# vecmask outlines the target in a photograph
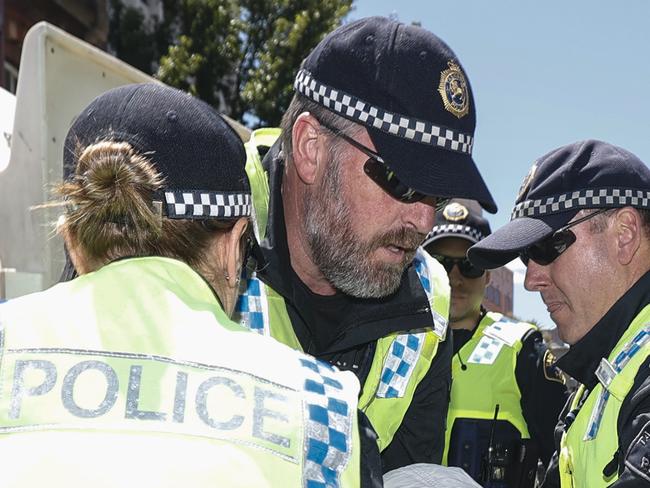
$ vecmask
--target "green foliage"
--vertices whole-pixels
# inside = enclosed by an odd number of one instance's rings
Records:
[[[292,83],[301,61],[326,34],[338,26],[351,7],[351,0],[163,0],[164,19],[158,19],[153,26],[144,26],[141,12],[139,27],[133,7],[124,7],[119,0],[113,0],[111,45],[119,57],[151,73],[151,66],[158,66],[156,76],[167,84],[189,91],[235,119],[246,119],[256,125],[277,125],[293,94]]]
[[[288,106],[293,94],[293,80],[301,62],[326,34],[338,26],[351,7],[351,0],[242,0],[242,5],[246,13],[243,17],[248,30],[245,54],[240,71],[241,99],[245,107],[250,107],[252,115],[272,125],[277,125],[283,112]]]
[[[157,76],[167,84],[188,90],[210,104],[221,110],[231,106],[232,101],[237,98],[237,88],[233,82],[233,74],[236,70],[241,48],[239,33],[241,29],[236,2],[225,0],[181,0],[177,3],[178,13],[176,29],[180,30],[176,42],[170,45],[166,55],[162,57]]]
[[[177,44],[169,46],[168,54],[161,58],[157,76],[168,84],[189,92],[196,96],[198,95],[196,88],[192,81],[196,76],[201,66],[205,64],[205,59],[201,54],[193,53],[192,48],[192,39],[182,34],[178,39]]]

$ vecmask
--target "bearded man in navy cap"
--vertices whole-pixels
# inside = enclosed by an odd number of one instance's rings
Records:
[[[527,266],[525,288],[539,292],[563,340],[571,345],[569,352],[557,362],[558,367],[582,383],[569,401],[556,429],[557,451],[546,477],[543,487],[650,487],[650,169],[632,153],[607,143],[590,140],[575,143],[552,151],[537,161],[524,181],[509,223],[471,248],[467,253],[474,264],[486,268],[500,266],[519,256]]]
[[[242,324],[356,374],[364,388],[359,403],[376,431],[385,471],[416,462],[441,462],[450,384],[451,343],[446,338],[449,301],[448,279],[443,268],[418,248],[433,225],[436,205],[451,196],[475,199],[491,212],[497,208],[471,156],[476,118],[471,88],[461,64],[447,45],[425,29],[374,16],[348,24],[329,34],[303,62],[295,80],[295,94],[279,128],[256,131],[248,145],[247,169],[251,182],[259,238],[265,263],[242,280],[245,287],[238,304]]]

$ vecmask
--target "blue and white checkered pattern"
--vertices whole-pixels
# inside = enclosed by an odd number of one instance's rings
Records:
[[[421,250],[418,249],[413,261],[415,268],[417,274],[419,278],[425,292],[430,301],[433,290],[432,284],[429,275],[428,270],[426,266],[424,258],[421,254]]]
[[[269,335],[270,331],[268,313],[268,304],[264,284],[257,277],[255,271],[251,272],[245,268],[242,271],[242,276],[239,295],[235,308],[233,319],[245,327],[261,335]]]
[[[532,328],[531,324],[515,321],[504,316],[483,330],[483,334],[493,339],[500,340],[510,347],[513,347],[518,341],[523,340],[524,337]]]
[[[419,247],[414,258],[414,266],[429,302],[434,328],[433,332],[442,340],[445,340],[448,323],[447,319],[434,310],[433,304],[434,292],[433,285],[429,273],[429,269],[426,263],[427,260],[433,261],[434,260]]]
[[[330,365],[310,357],[305,356],[300,360],[305,377],[304,389],[307,399],[305,404],[306,434],[304,449],[304,488],[338,488],[340,474],[349,462],[351,446],[352,415],[356,415],[356,410],[351,408],[342,397],[343,386],[334,376],[335,369]]]
[[[379,386],[375,396],[379,398],[394,398],[403,397],[416,364],[419,359],[425,340],[426,332],[402,334],[395,337],[388,354],[384,362]],[[414,258],[414,266],[429,302],[434,326],[433,331],[439,338],[444,340],[447,328],[447,320],[435,311],[432,305],[434,292],[433,285],[426,262],[428,256],[420,247]]]
[[[609,364],[607,360],[603,359],[596,373],[603,389],[594,406],[583,440],[591,440],[595,438],[599,429],[607,402],[610,396],[608,389],[609,386],[617,374],[620,373],[630,360],[650,339],[650,324],[648,324],[628,343],[624,347],[622,351],[615,358],[613,364]]]
[[[347,118],[364,125],[373,127],[389,134],[416,142],[438,147],[463,154],[471,155],[472,151],[473,139],[472,135],[460,133],[448,128],[425,121],[390,112],[363,101],[356,97],[321,83],[312,77],[311,73],[305,70],[299,70],[294,83],[294,88],[304,96]]]
[[[379,386],[375,397],[382,398],[396,398],[404,396],[408,383],[421,352],[425,339],[425,332],[420,333],[398,335],[392,343],[387,357],[384,363]]]
[[[577,191],[552,196],[542,199],[522,201],[514,207],[511,216],[511,220],[522,217],[532,217],[557,213],[569,210],[573,210],[593,208],[615,208],[625,206],[632,206],[638,208],[650,208],[650,191],[616,188],[602,188]]]
[[[192,190],[188,191],[176,190],[166,190],[164,194],[166,214],[169,218],[196,219],[249,217],[252,212],[252,206],[251,195],[247,193],[229,192],[208,192]]]
[[[487,336],[483,336],[470,355],[470,356],[466,363],[479,364],[493,364],[506,342]]]

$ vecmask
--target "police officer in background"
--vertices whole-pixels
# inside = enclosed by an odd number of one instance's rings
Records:
[[[120,486],[193,487],[360,486],[360,441],[357,425],[358,380],[351,373],[343,372],[271,340],[247,332],[229,319],[237,296],[239,276],[247,247],[251,197],[244,167],[246,153],[237,135],[211,107],[180,91],[153,83],[116,88],[98,97],[78,116],[66,139],[65,161],[77,169],[72,178],[59,188],[66,212],[58,227],[80,276],[72,281],[0,305],[2,360],[0,406],[0,455],[3,487],[64,486],[116,487]],[[373,436],[366,445],[374,447],[378,467],[379,456]]]
[[[562,413],[556,432],[558,458],[554,456],[543,486],[568,488],[633,487],[650,487],[650,169],[630,152],[605,142],[590,140],[573,143],[549,152],[537,161],[524,181],[509,223],[469,250],[469,257],[475,265],[488,268],[501,266],[519,255],[527,267],[525,285],[528,290],[539,291],[563,340],[571,345],[569,352],[557,362],[558,367],[582,383]]]
[[[488,311],[481,305],[491,274],[471,264],[465,255],[469,247],[490,234],[490,224],[469,205],[453,201],[436,214],[436,223],[424,244],[425,249],[445,267],[449,276],[451,291],[450,324],[453,335],[454,348],[451,398],[447,422],[445,464],[461,467],[485,487],[512,488],[533,487],[539,457],[546,465],[554,451],[553,432],[560,411],[567,398],[563,378],[552,365],[554,358],[546,347],[538,330],[532,324],[514,321],[498,313]]]
[[[476,114],[470,86],[456,55],[438,38],[422,28],[375,16],[349,23],[329,34],[303,62],[294,82],[296,93],[282,121],[282,129],[256,130],[247,146],[247,170],[250,178],[262,251],[267,264],[246,279],[247,287],[238,304],[244,325],[355,373],[363,386],[360,403],[377,433],[385,471],[416,462],[441,463],[451,368],[451,341],[445,341],[449,298],[448,279],[440,264],[418,249],[433,225],[437,202],[453,195],[476,199],[491,212],[497,208],[471,157]]]

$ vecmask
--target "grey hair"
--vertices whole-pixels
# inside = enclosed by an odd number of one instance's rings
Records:
[[[615,212],[622,207],[613,208],[596,216],[589,221],[590,225],[590,233],[600,233],[604,231]],[[636,211],[640,214],[643,230],[646,238],[650,239],[650,210],[641,208],[634,207]],[[597,209],[592,210],[596,211]]]
[[[609,221],[618,208],[613,208],[595,216],[589,220],[589,229],[591,234],[601,233],[604,231],[609,223]],[[601,209],[590,209],[588,215],[592,214],[596,212]]]
[[[314,102],[301,95],[296,93],[293,98],[281,121],[281,127],[282,131],[280,136],[284,158],[286,168],[293,162],[292,129],[294,124],[299,116],[304,112],[308,112],[319,121],[331,127],[338,129],[343,133],[350,136],[355,136],[362,128],[362,126],[336,114],[325,107]],[[338,159],[342,151],[343,141],[335,138],[330,147],[330,155]],[[329,130],[323,128],[327,133],[332,134]]]

